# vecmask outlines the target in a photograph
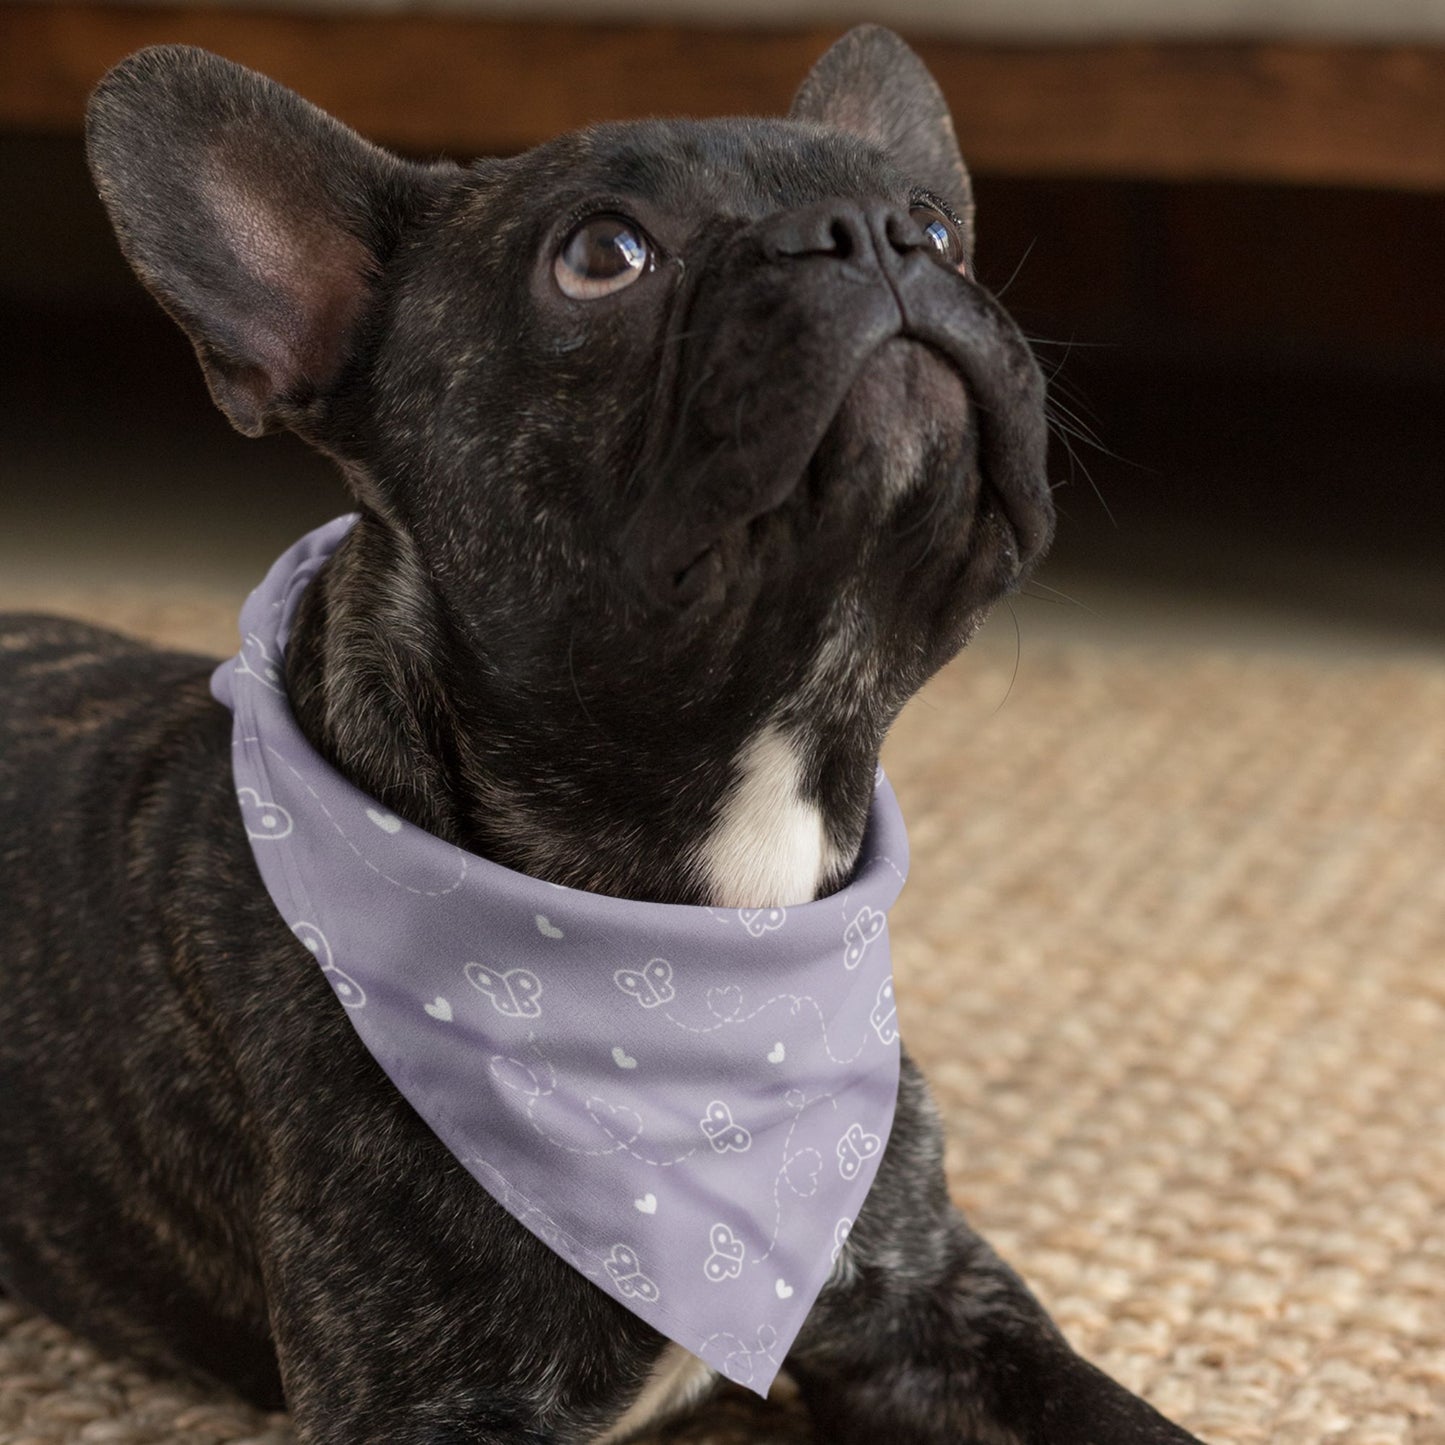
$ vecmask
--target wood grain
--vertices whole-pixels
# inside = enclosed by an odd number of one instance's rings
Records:
[[[0,2],[0,127],[58,130],[78,128],[86,94],[110,63],[146,44],[172,40],[204,46],[273,75],[371,136],[413,151],[487,152],[517,150],[591,120],[658,114],[777,113],[834,32],[612,25],[430,15],[325,15],[228,9],[71,3]],[[1445,190],[1445,49],[1427,47],[1252,43],[1002,45],[918,38],[917,45],[949,96],[965,151],[975,169],[1004,173],[1261,180]]]

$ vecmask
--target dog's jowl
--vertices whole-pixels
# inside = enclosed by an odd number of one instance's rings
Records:
[[[843,38],[807,77],[787,118],[599,125],[507,160],[421,166],[385,154],[266,78],[194,49],[146,50],[110,72],[90,103],[90,164],[127,259],[192,341],[218,406],[248,435],[286,426],[338,460],[358,513],[297,544],[249,602],[237,655],[227,663],[156,651],[95,628],[41,617],[0,618],[0,1274],[5,1290],[100,1343],[169,1370],[199,1371],[290,1412],[307,1445],[529,1445],[606,1440],[698,1402],[725,1375],[759,1390],[786,1369],[828,1443],[1118,1445],[1191,1438],[1074,1354],[1027,1290],[949,1204],[927,1087],[898,1042],[885,917],[906,867],[901,822],[876,760],[888,724],[1041,554],[1051,534],[1041,378],[1021,334],[973,274],[970,186],[939,91],[910,50],[884,30]]]

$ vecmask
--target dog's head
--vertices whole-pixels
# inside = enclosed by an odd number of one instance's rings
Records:
[[[477,742],[456,765],[496,818],[520,810],[498,836],[549,828],[536,811],[596,808],[593,836],[624,838],[663,790],[680,827],[760,737],[785,738],[797,754],[797,787],[823,803],[842,859],[862,827],[869,759],[902,702],[947,658],[1044,549],[1051,531],[1041,376],[1019,331],[973,276],[971,190],[941,94],[915,55],[890,32],[866,27],[843,38],[809,74],[787,118],[613,123],[562,137],[522,156],[461,166],[410,164],[378,150],[273,82],[203,52],[169,47],[140,53],[110,73],[91,103],[91,163],[129,260],[193,340],[217,402],[247,434],[287,425],[339,459],[364,514],[353,540],[353,608],[372,611],[371,641],[393,655],[367,675],[398,710]],[[454,824],[472,842],[488,830],[479,815]]]

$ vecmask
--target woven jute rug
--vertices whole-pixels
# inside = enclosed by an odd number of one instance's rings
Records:
[[[949,1127],[951,1186],[974,1221],[1028,1277],[1081,1349],[1214,1445],[1445,1445],[1445,663],[1026,637],[1018,666],[1011,632],[952,665],[903,716],[885,756],[911,825],[915,865],[893,928],[904,1032],[930,1074]],[[15,1307],[0,1305],[0,1440],[6,1445],[187,1441],[284,1445],[293,1438],[285,1418],[260,1416],[221,1394],[146,1376]],[[119,591],[47,599],[143,634],[218,652],[230,650],[235,598]],[[732,1399],[669,1439],[709,1443],[805,1440],[797,1420]]]

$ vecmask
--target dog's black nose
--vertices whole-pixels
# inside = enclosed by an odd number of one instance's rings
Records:
[[[780,215],[765,224],[760,239],[766,255],[773,260],[801,260],[813,257],[831,257],[842,261],[874,259],[886,266],[890,260],[930,248],[927,234],[907,210],[884,202],[865,203],[839,198]]]

